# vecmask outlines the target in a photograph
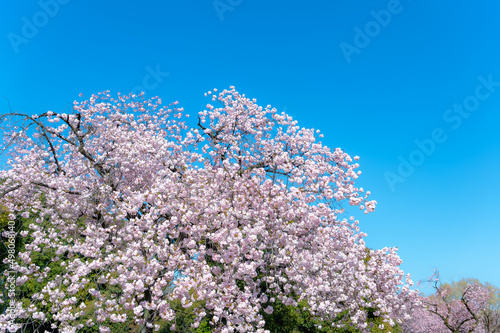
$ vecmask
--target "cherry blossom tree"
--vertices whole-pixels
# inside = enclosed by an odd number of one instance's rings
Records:
[[[489,283],[485,283],[486,287],[491,290],[492,296],[489,301],[487,308],[482,312],[482,318],[481,318],[484,328],[487,333],[500,333],[500,288],[497,287]]]
[[[406,321],[403,325],[405,332],[419,333],[430,332],[444,333],[448,332],[461,333],[468,332],[485,333],[490,331],[486,329],[484,318],[485,313],[488,309],[490,300],[492,297],[492,289],[480,283],[476,280],[472,281],[463,280],[457,283],[449,284],[441,284],[439,277],[439,271],[435,269],[433,275],[426,281],[432,286],[435,291],[433,295],[426,297],[421,297],[421,306],[415,306],[412,312],[410,320]]]
[[[38,116],[12,112],[1,117],[12,124],[5,137],[4,146],[9,152],[8,166],[0,172],[0,197],[12,220],[20,216],[34,221],[21,236],[30,238],[24,250],[16,254],[16,259],[8,261],[10,269],[17,272],[17,286],[36,281],[40,288],[31,297],[14,303],[17,311],[0,316],[0,328],[22,328],[24,318],[59,332],[74,332],[85,327],[108,333],[113,324],[133,321],[142,332],[151,332],[167,322],[175,330],[176,308],[171,306],[175,300],[185,308],[193,308],[195,328],[204,319],[215,332],[266,332],[264,316],[272,312],[276,301],[290,307],[306,301],[310,315],[333,323],[334,327],[352,326],[368,332],[368,317],[376,317],[392,325],[408,316],[408,304],[416,300],[417,292],[409,289],[413,281],[398,267],[402,262],[394,248],[367,250],[357,221],[353,216],[345,217],[344,205],[357,207],[366,213],[374,211],[376,202],[368,198],[370,194],[354,184],[360,173],[358,163],[340,148],[332,149],[322,144],[320,130],[300,128],[291,117],[269,106],[263,107],[231,88],[218,93],[216,89],[205,94],[220,106],[209,105],[200,113],[196,127],[187,126],[186,115],[176,102],[164,108],[159,97],[146,100],[142,96],[99,93],[86,100],[74,102],[72,110],[60,113],[49,111]],[[57,273],[51,273],[51,267],[38,265],[35,259],[41,255],[50,257],[57,265]]]

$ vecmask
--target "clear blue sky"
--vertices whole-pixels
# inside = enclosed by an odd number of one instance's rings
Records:
[[[320,128],[325,135],[324,143],[331,147],[342,147],[353,156],[359,155],[363,175],[358,180],[379,204],[375,213],[366,215],[356,211],[370,247],[398,246],[404,269],[417,280],[430,275],[433,267],[439,268],[444,282],[471,276],[500,286],[500,135],[500,2],[491,0],[476,2],[460,0],[342,1],[185,0],[131,1],[64,0],[40,2],[27,0],[3,2],[0,14],[0,95],[8,99],[14,109],[28,113],[41,113],[47,110],[62,110],[82,92],[86,95],[103,90],[127,93],[141,86],[147,88],[147,96],[159,95],[165,102],[178,100],[188,113],[195,115],[208,103],[202,94],[212,88],[226,89],[231,85],[264,105],[270,104],[293,115],[302,126]],[[414,141],[426,142],[427,156]],[[8,110],[5,100],[0,103],[0,113]]]

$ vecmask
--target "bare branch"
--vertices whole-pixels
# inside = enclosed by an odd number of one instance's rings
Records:
[[[1,193],[0,194],[0,198],[2,198],[7,194],[18,189],[22,187],[22,185],[16,185],[14,186],[9,188],[5,190]]]

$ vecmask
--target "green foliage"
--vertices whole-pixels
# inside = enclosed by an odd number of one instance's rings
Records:
[[[195,302],[192,306],[188,308],[184,308],[179,300],[175,300],[170,303],[171,308],[176,312],[176,318],[171,322],[167,323],[163,323],[160,333],[179,333],[183,332],[188,333],[207,333],[212,332],[212,328],[209,323],[210,319],[206,318],[200,323],[199,327],[195,328],[191,325],[195,322],[196,315],[195,314],[196,309],[204,308],[204,302]],[[175,324],[175,328],[173,331],[171,328],[172,324]]]
[[[278,332],[291,333],[352,333],[360,331],[354,328],[346,312],[340,313],[334,321],[338,323],[341,322],[346,326],[342,328],[337,328],[332,326],[332,322],[318,319],[311,315],[307,308],[307,301],[300,302],[298,307],[287,306],[278,301],[274,305],[274,311],[271,315],[265,314],[264,316],[266,323],[265,327],[272,333]],[[392,327],[387,323],[383,322],[381,317],[372,316],[368,321],[374,325],[370,332],[379,333],[385,332],[401,333],[402,331],[399,325]],[[380,324],[384,325],[383,329],[378,328]]]
[[[326,333],[349,332],[357,332],[354,330],[349,328],[343,329],[333,328],[331,324],[313,317],[307,309],[307,302],[303,301],[299,303],[298,307],[288,306],[277,300],[274,305],[274,310],[272,314],[263,314],[266,322],[265,328],[269,330],[272,333],[278,332],[295,333]]]

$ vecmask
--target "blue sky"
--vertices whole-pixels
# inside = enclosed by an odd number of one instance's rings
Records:
[[[356,211],[370,247],[398,246],[404,269],[417,280],[431,275],[433,266],[439,268],[444,282],[470,276],[500,286],[500,222],[498,189],[500,185],[500,51],[498,40],[500,29],[500,3],[492,0],[475,2],[461,0],[436,2],[428,0],[352,1],[174,0],[160,1],[28,0],[4,2],[0,17],[0,95],[9,100],[14,110],[31,113],[65,109],[82,91],[85,95],[104,90],[127,93],[143,87],[149,97],[158,95],[166,102],[177,100],[193,117],[209,102],[203,95],[207,90],[232,86],[264,105],[269,104],[294,116],[301,126],[319,128],[325,134],[324,143],[331,147],[341,147],[353,156],[359,154],[362,173],[359,182],[379,204],[375,213],[365,215]],[[7,112],[7,101],[0,102],[0,112]]]

